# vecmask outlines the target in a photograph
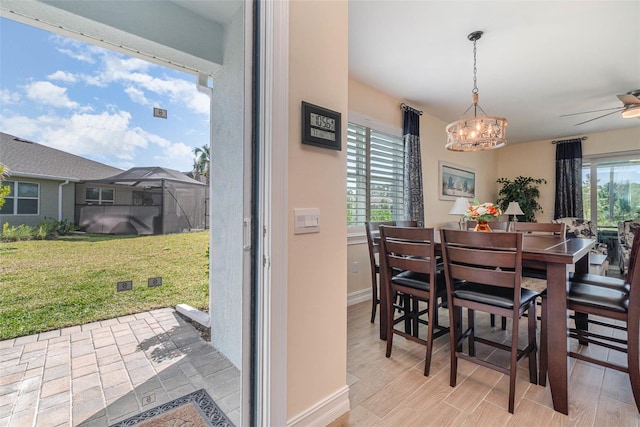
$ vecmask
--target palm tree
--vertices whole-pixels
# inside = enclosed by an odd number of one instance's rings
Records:
[[[201,176],[204,176],[208,185],[209,183],[210,157],[210,148],[208,145],[204,145],[204,146],[196,148],[193,151],[195,156],[192,175],[193,178],[199,180]]]

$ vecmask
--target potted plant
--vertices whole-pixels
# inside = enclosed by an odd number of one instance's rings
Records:
[[[543,212],[542,208],[537,200],[540,195],[539,189],[539,185],[548,183],[544,178],[536,178],[519,176],[513,180],[505,178],[499,178],[496,182],[502,185],[497,202],[502,211],[507,209],[509,202],[516,201],[525,214],[517,216],[519,221],[530,222],[535,222],[535,213],[538,211]]]

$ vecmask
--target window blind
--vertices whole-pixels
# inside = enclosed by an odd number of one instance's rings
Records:
[[[403,170],[404,145],[401,138],[380,132],[370,128],[349,122],[348,127],[347,154],[347,226],[354,226],[364,225],[365,221],[380,221],[395,220],[404,218],[403,190]]]

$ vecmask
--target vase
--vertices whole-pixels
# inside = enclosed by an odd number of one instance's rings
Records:
[[[492,231],[490,227],[489,226],[487,221],[477,221],[477,225],[475,226],[474,231],[485,232],[490,232]]]

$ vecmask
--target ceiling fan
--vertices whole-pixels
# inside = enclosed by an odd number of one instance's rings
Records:
[[[623,103],[623,106],[589,111],[577,113],[562,115],[559,117],[564,117],[590,113],[614,110],[607,113],[591,119],[575,124],[575,126],[581,125],[610,115],[618,112],[622,112],[622,118],[640,118],[640,89],[635,89],[637,90],[630,91],[625,94],[617,95],[618,99]]]

